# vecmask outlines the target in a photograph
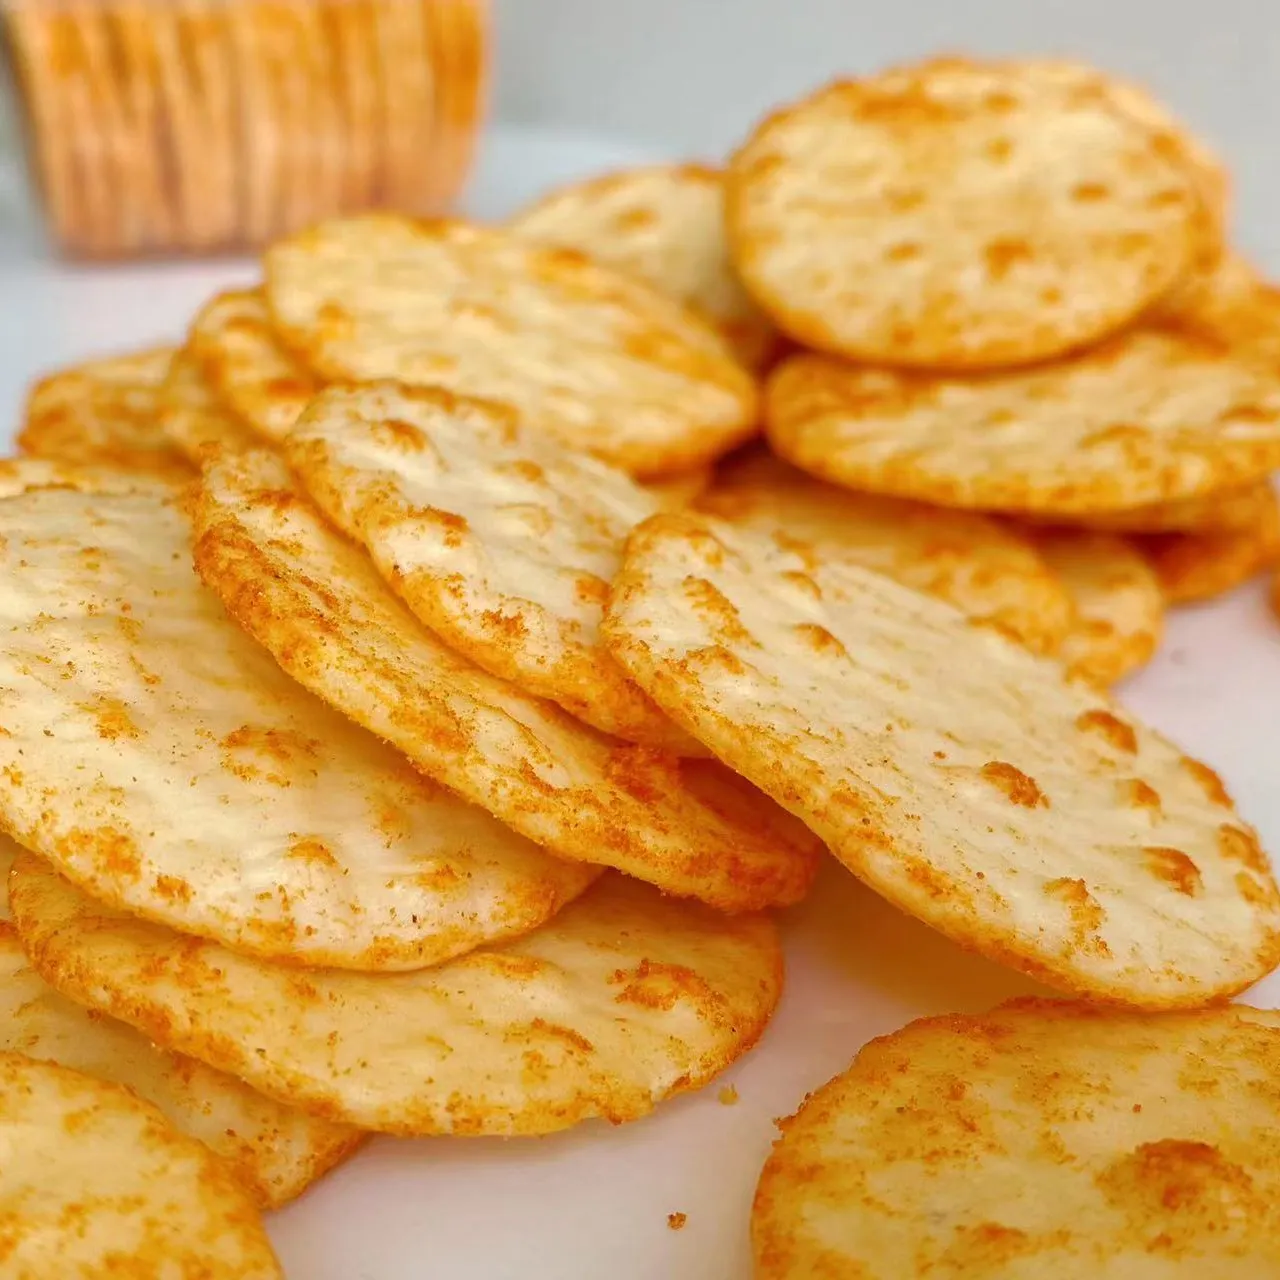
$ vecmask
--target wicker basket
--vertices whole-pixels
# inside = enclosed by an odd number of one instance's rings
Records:
[[[448,207],[465,178],[482,121],[489,18],[484,0],[8,0],[6,24],[27,120],[28,149],[56,244],[75,256],[112,257],[177,251],[195,253],[248,249],[322,217],[378,206],[433,213]]]

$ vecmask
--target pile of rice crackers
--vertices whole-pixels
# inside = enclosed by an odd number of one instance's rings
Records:
[[[320,224],[267,250],[260,286],[210,299],[178,347],[110,358],[47,376],[31,393],[19,456],[0,465],[0,806],[8,912],[0,928],[0,1268],[6,1276],[100,1276],[124,1259],[175,1259],[206,1280],[280,1275],[260,1220],[354,1151],[367,1134],[537,1136],[589,1121],[632,1122],[674,1094],[703,1087],[760,1040],[783,993],[777,911],[801,902],[828,856],[902,911],[1056,992],[977,1015],[930,1017],[873,1043],[783,1125],[749,1213],[758,1277],[1240,1278],[1280,1275],[1280,1015],[1225,1002],[1280,965],[1280,895],[1267,857],[1214,770],[1132,718],[1108,690],[1157,651],[1166,607],[1227,592],[1280,559],[1280,296],[1227,244],[1228,178],[1219,160],[1140,89],[1073,63],[940,59],[833,84],[765,119],[723,168],[668,166],[614,174],[557,191],[500,227],[373,213]]]

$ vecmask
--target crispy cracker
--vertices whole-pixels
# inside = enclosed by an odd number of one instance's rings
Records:
[[[1114,333],[1167,292],[1190,265],[1201,204],[1192,178],[1150,130],[1115,108],[1104,91],[1067,84],[1030,66],[941,59],[831,85],[769,117],[736,153],[727,174],[727,224],[732,254],[746,285],[777,323],[805,345],[857,358],[903,365],[978,369],[1043,360]]]
[[[1035,545],[1070,597],[1075,617],[1056,655],[1071,674],[1105,687],[1115,683],[1152,660],[1164,632],[1165,599],[1160,582],[1144,557],[1123,537],[1072,529],[1032,533]]]
[[[762,915],[727,917],[695,903],[674,901],[633,880],[610,873],[550,923],[521,939],[412,974],[371,975],[325,970],[299,972],[236,955],[214,944],[179,940],[170,930],[100,908],[35,859],[19,860],[11,882],[14,915],[36,969],[67,994],[131,1023],[161,1043],[240,1076],[265,1093],[325,1117],[396,1134],[516,1135],[552,1132],[598,1115],[616,1123],[640,1118],[667,1096],[703,1085],[754,1045],[782,993],[782,953],[773,924]]]
[[[771,378],[766,398],[767,431],[774,448],[794,464],[839,484],[947,505],[1074,517],[1187,498],[1256,482],[1280,464],[1280,373],[1185,334],[1167,330],[1136,330],[1072,360],[1027,370],[967,379],[860,368],[825,357],[802,355],[787,360]]]
[[[928,1276],[937,1280],[1055,1280],[1156,1278],[1163,1280],[1252,1280],[1280,1272],[1280,1139],[1280,1034],[1273,1015],[1239,1006],[1149,1017],[1111,1013],[1076,1002],[1022,999],[983,1014],[928,1017],[868,1044],[846,1071],[810,1096],[782,1130],[760,1178],[751,1219],[757,1276],[761,1279]]]
[[[1163,323],[1182,327],[1205,340],[1256,359],[1273,370],[1280,369],[1280,288],[1265,278],[1246,260],[1236,253],[1228,253],[1216,269],[1197,282],[1195,288],[1182,291],[1161,309],[1160,316]]]
[[[340,110],[343,142],[341,203],[339,207],[343,212],[353,212],[370,206],[375,200],[377,134],[379,105],[373,29],[373,9],[378,0],[322,0],[316,7],[329,46]]]
[[[698,508],[737,526],[758,531],[811,561],[857,564],[951,603],[971,618],[994,625],[1038,653],[1054,653],[1070,627],[1073,608],[1067,594],[1027,539],[996,521],[980,515],[840,489],[811,478],[762,451],[737,459],[723,468],[714,488],[699,501]]]
[[[159,425],[158,394],[172,355],[172,348],[157,348],[131,355],[95,360],[49,374],[36,383],[28,395],[18,445],[26,454],[73,464],[98,464],[170,478],[192,475],[189,464],[177,453]]]
[[[435,3],[378,3],[373,4],[372,16],[385,103],[381,144],[383,157],[381,206],[417,213],[432,211],[429,196],[434,155],[439,142],[436,53],[429,45],[428,28]]]
[[[1105,531],[1129,533],[1192,532],[1222,532],[1254,527],[1275,501],[1270,479],[1262,479],[1244,486],[1215,491],[1199,496],[1106,513],[1092,513],[1078,518],[1088,527]]]
[[[281,1280],[283,1275],[249,1193],[204,1145],[172,1128],[160,1111],[122,1087],[16,1053],[0,1052],[0,1143],[7,1154],[0,1164],[0,1222],[3,1226],[5,1272],[16,1280],[55,1276],[62,1280],[98,1280],[105,1276],[199,1276],[203,1280]]]
[[[196,566],[236,620],[270,652],[292,678],[404,752],[418,768],[543,846],[571,859],[615,866],[676,894],[695,896],[728,910],[748,910],[802,898],[814,874],[818,845],[811,835],[756,792],[710,761],[686,761],[602,736],[555,707],[481,671],[424,630],[377,576],[366,555],[333,532],[291,481],[282,463],[266,453],[221,459],[205,471],[197,505]]]
[[[680,754],[705,755],[705,749],[677,730],[606,652],[597,633],[605,599],[629,530],[663,505],[624,473],[521,427],[510,411],[438,390],[372,384],[322,394],[285,442],[285,456],[315,503],[347,535],[366,548],[385,581],[430,630],[476,665],[534,695],[549,699],[603,732]]]
[[[371,215],[326,223],[273,245],[266,255],[267,301],[281,339],[322,378],[367,381],[386,377],[510,403],[525,423],[641,476],[664,474],[695,468],[729,450],[756,429],[756,387],[713,328],[676,302],[575,252],[530,245],[503,231],[456,222],[419,220],[393,215]]]
[[[199,1140],[230,1164],[236,1176],[263,1208],[276,1208],[294,1198],[357,1148],[362,1139],[361,1131],[320,1120],[266,1098],[235,1078],[191,1059],[155,1048],[147,1039],[121,1023],[85,1009],[58,994],[30,968],[15,933],[0,925],[0,1049],[56,1063],[126,1087],[162,1111],[176,1128]],[[0,847],[0,909],[8,903],[5,882],[17,846]]]
[[[488,102],[490,66],[489,51],[491,18],[489,0],[438,0],[427,7],[428,31],[435,88],[432,158],[427,208],[444,212],[454,205],[465,184],[481,134]]]
[[[163,478],[110,467],[67,463],[45,458],[15,457],[0,459],[0,498],[6,498],[41,489],[68,489],[84,493],[115,494],[144,492],[153,494],[158,500],[177,495],[182,486]]]
[[[260,447],[260,440],[218,402],[203,373],[199,363],[187,347],[175,352],[159,393],[158,416],[161,428],[172,443],[196,468],[206,456],[223,450],[240,451]]]
[[[537,242],[579,249],[603,262],[633,274],[693,307],[714,321],[746,366],[757,369],[767,363],[777,344],[774,328],[743,288],[730,261],[724,230],[724,188],[722,171],[698,164],[670,164],[622,171],[574,183],[550,193],[516,216],[509,225],[519,234]]]
[[[654,517],[632,535],[604,624],[605,639],[633,676],[678,723],[810,826],[842,862],[890,901],[973,950],[1065,989],[1108,1001],[1153,1008],[1193,1005],[1241,990],[1280,963],[1280,898],[1266,857],[1211,770],[1119,712],[1104,695],[987,628],[974,628],[949,606],[853,565],[811,566],[760,537],[691,515]]]
[[[201,308],[191,326],[190,346],[217,398],[262,439],[277,444],[292,430],[303,410],[320,388],[315,379],[276,339],[260,289],[224,292]]]
[[[711,486],[715,477],[715,468],[708,466],[647,482],[643,486],[663,510],[681,510],[690,506]]]
[[[1269,502],[1260,508],[1255,522],[1248,527],[1216,533],[1174,533],[1136,538],[1137,545],[1151,564],[1169,604],[1179,604],[1204,600],[1232,590],[1280,561],[1280,507],[1274,490],[1269,490]]]
[[[0,824],[95,896],[184,931],[213,937],[252,954],[369,970],[396,970],[436,963],[482,943],[533,929],[589,884],[593,869],[561,862],[416,773],[401,757],[300,689],[231,622],[191,569],[189,524],[177,506],[150,493],[99,495],[40,490],[0,502],[0,621],[7,639],[0,656]]]

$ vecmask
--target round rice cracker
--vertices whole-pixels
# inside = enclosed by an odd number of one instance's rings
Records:
[[[1275,491],[1268,486],[1268,500],[1252,526],[1218,533],[1172,533],[1136,538],[1136,545],[1151,565],[1167,602],[1176,605],[1206,600],[1234,589],[1280,561],[1280,506]]]
[[[460,223],[373,214],[329,222],[275,244],[266,254],[266,296],[276,330],[286,345],[323,379],[366,381],[389,378],[413,385],[431,385],[513,405],[524,423],[644,478],[692,469],[713,460],[753,434],[757,425],[757,388],[714,329],[673,299],[571,251],[531,245],[509,233]]]
[[[1265,279],[1253,265],[1236,253],[1228,253],[1213,271],[1170,299],[1159,309],[1161,323],[1183,328],[1209,342],[1216,342],[1231,350],[1246,354],[1273,369],[1280,369],[1280,288]]]
[[[296,1197],[355,1150],[364,1139],[362,1131],[314,1118],[263,1096],[236,1079],[192,1059],[158,1049],[136,1031],[62,997],[30,968],[15,931],[0,923],[0,1051],[18,1052],[124,1086],[162,1111],[177,1129],[201,1141],[226,1162],[262,1208],[277,1208]],[[7,908],[7,878],[10,865],[20,851],[8,841],[0,843],[0,917]]]
[[[1052,985],[1104,1001],[1150,1008],[1194,1005],[1244,989],[1280,962],[1280,899],[1266,858],[1212,770],[1120,714],[1104,695],[1084,683],[1064,681],[1061,666],[966,620],[951,607],[853,565],[809,566],[760,538],[691,516],[656,516],[633,533],[604,624],[605,639],[633,676],[676,721],[811,827],[847,867],[891,902],[967,947]]]
[[[5,1274],[18,1280],[57,1276],[62,1280],[95,1280],[108,1274],[146,1276],[183,1274],[209,1280],[282,1280],[283,1274],[248,1192],[237,1183],[230,1169],[199,1142],[173,1129],[159,1111],[126,1089],[57,1065],[0,1051],[0,1142],[7,1156],[0,1166],[0,1238],[4,1245]]]
[[[741,528],[765,534],[814,565],[829,562],[855,564],[882,573],[911,588],[944,599],[974,620],[988,623],[1038,653],[1055,653],[1073,621],[1073,606],[1067,592],[1031,544],[1016,531],[982,515],[845,490],[814,480],[761,450],[723,468],[714,488],[699,501],[698,509]]]
[[[560,861],[420,775],[400,756],[305,692],[232,623],[191,567],[189,525],[176,500],[147,493],[103,495],[40,490],[0,502],[0,617],[6,636],[0,666],[0,825],[102,901],[257,955],[367,970],[399,970],[437,963],[476,946],[535,928],[592,882],[596,869]]]
[[[1162,1280],[1255,1280],[1280,1274],[1280,1144],[1277,1140],[1280,1040],[1273,1014],[1236,1006],[1151,1017],[1111,1013],[1077,1002],[1023,999],[984,1014],[925,1018],[865,1046],[848,1070],[814,1093],[782,1129],[759,1182],[751,1218],[758,1280],[853,1276],[876,1280],[919,1275],[954,1280],[999,1276],[1004,1280],[1131,1280],[1139,1276]]]
[[[837,484],[950,506],[1074,518],[1194,497],[1257,482],[1280,465],[1280,374],[1182,332],[1137,329],[1070,361],[970,379],[860,368],[821,356],[798,355],[782,365],[770,381],[766,398],[767,433],[775,450],[797,466]]]
[[[678,754],[705,755],[705,749],[677,729],[606,652],[597,634],[605,599],[629,530],[663,505],[622,472],[520,427],[511,411],[439,390],[375,384],[322,394],[285,442],[285,456],[315,503],[346,534],[366,549],[378,571],[414,614],[444,642],[486,671],[554,703],[603,732]]]
[[[565,186],[543,197],[508,223],[516,233],[534,241],[579,250],[642,279],[691,306],[715,323],[747,368],[759,369],[769,362],[778,342],[774,328],[744,289],[731,262],[724,233],[724,182],[721,170],[698,164],[670,164],[621,171]]]
[[[23,426],[16,440],[20,449],[31,456],[76,464],[98,464],[173,479],[192,475],[188,462],[179,455],[161,428],[158,413],[159,390],[168,371],[174,349],[162,347],[122,356],[100,359],[57,371],[37,381],[27,397]]]
[[[159,1042],[245,1079],[262,1092],[332,1120],[393,1134],[528,1135],[557,1131],[596,1116],[618,1123],[638,1119],[667,1097],[705,1084],[753,1046],[764,1030],[782,992],[782,952],[773,922],[763,915],[724,916],[699,904],[675,900],[626,877],[610,873],[548,925],[520,939],[407,975],[372,975],[326,970],[299,971],[255,960],[98,906],[36,859],[24,859],[16,866],[10,891],[17,924],[37,971],[71,997],[130,1023]]]
[[[1164,632],[1165,597],[1159,580],[1143,555],[1124,539],[1106,534],[1075,530],[1033,532],[1034,544],[1052,571],[1057,575],[1073,605],[1074,619],[1056,654],[1071,675],[1102,686],[1110,686],[1148,663],[1155,654]]]
[[[215,394],[222,404],[263,440],[278,444],[286,437],[320,387],[306,369],[278,342],[260,289],[227,291],[215,297],[198,312],[190,331],[190,348]]]
[[[1106,91],[1068,83],[1027,66],[946,59],[831,85],[767,118],[734,156],[728,169],[726,216],[731,251],[745,285],[779,325],[807,347],[882,363],[955,369],[981,369],[1039,361],[1088,345],[1122,328],[1170,289],[1190,266],[1202,206],[1191,175],[1148,128],[1115,107]]]
[[[419,770],[563,858],[620,868],[673,894],[693,896],[730,912],[794,903],[805,895],[816,869],[821,844],[806,829],[733,774],[711,761],[685,760],[603,736],[552,705],[484,672],[427,632],[386,587],[362,550],[337,535],[301,495],[282,462],[267,453],[220,459],[205,470],[197,501],[195,565],[238,623],[270,653],[294,680],[403,752]]]
[[[444,211],[453,205],[465,187],[481,136],[489,99],[491,63],[490,54],[491,18],[488,0],[442,0],[428,7],[429,31],[436,88],[436,127],[432,166],[432,208]]]
[[[158,415],[161,428],[177,450],[195,467],[199,467],[207,456],[223,450],[240,451],[260,447],[259,439],[220,405],[205,379],[199,363],[187,348],[175,352],[159,394]]]

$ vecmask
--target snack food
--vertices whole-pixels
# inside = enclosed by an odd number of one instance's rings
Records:
[[[219,294],[199,311],[190,330],[190,348],[218,401],[265,442],[280,443],[292,428],[309,401],[320,389],[314,378],[283,348],[271,329],[270,318],[260,289],[231,291]]]
[[[724,179],[721,170],[700,164],[669,164],[620,171],[557,188],[520,213],[508,224],[517,234],[538,242],[576,249],[638,277],[696,309],[716,323],[746,366],[757,369],[767,362],[777,342],[773,327],[743,288],[731,263],[724,233]]]
[[[236,620],[302,685],[403,751],[422,771],[543,846],[567,858],[618,867],[670,892],[699,898],[727,910],[749,910],[796,901],[805,894],[815,870],[819,846],[810,833],[742,781],[712,762],[684,760],[606,738],[551,705],[485,673],[432,637],[392,595],[363,553],[333,531],[304,499],[281,462],[267,453],[220,459],[205,470],[197,504],[196,566]]]
[[[664,1098],[706,1083],[758,1040],[781,994],[782,955],[773,924],[763,916],[725,916],[695,903],[675,901],[636,881],[610,873],[545,927],[503,946],[478,950],[436,968],[392,976],[322,970],[299,971],[233,954],[213,943],[190,940],[96,904],[34,859],[19,859],[11,883],[12,909],[25,944],[40,975],[77,1000],[125,1020],[167,1046],[240,1076],[265,1093],[328,1118],[397,1134],[513,1135],[551,1132],[599,1115],[615,1123],[640,1118]]]
[[[1072,601],[1074,618],[1056,654],[1070,674],[1107,687],[1149,662],[1157,650],[1164,628],[1165,599],[1159,580],[1143,555],[1122,537],[1071,529],[1032,534],[1035,546],[1065,588]]]
[[[794,464],[841,485],[950,505],[1071,518],[1188,498],[1258,481],[1280,464],[1280,375],[1220,347],[1176,331],[1136,329],[1069,361],[971,379],[861,368],[825,357],[802,355],[786,360],[769,382],[766,407],[767,432],[775,449]]]
[[[1266,857],[1212,770],[1129,718],[1087,685],[1064,682],[1060,666],[965,620],[950,607],[854,566],[810,566],[761,539],[689,515],[654,517],[634,532],[604,620],[604,638],[621,662],[673,719],[810,826],[854,873],[895,904],[962,944],[1046,982],[1100,1000],[1152,1008],[1194,1005],[1243,989],[1280,962],[1280,898]]]
[[[752,1224],[757,1276],[764,1280],[825,1276],[974,1278],[1127,1280],[1140,1275],[1172,1280],[1250,1280],[1280,1272],[1276,1201],[1280,1174],[1275,1156],[1280,1038],[1273,1016],[1237,1006],[1152,1017],[1118,1015],[1077,1003],[1029,999],[1011,1002],[986,1015],[925,1018],[865,1046],[849,1069],[814,1094],[783,1127],[757,1188]]]
[[[93,1280],[109,1274],[161,1275],[166,1271],[217,1280],[279,1280],[283,1275],[252,1201],[227,1168],[200,1143],[173,1130],[160,1112],[125,1089],[59,1066],[0,1051],[0,1137],[7,1154],[0,1166],[0,1219],[5,1225],[5,1271],[18,1280],[53,1275],[70,1280]]]
[[[1275,491],[1268,486],[1269,501],[1260,507],[1252,525],[1215,533],[1170,533],[1139,538],[1137,544],[1149,561],[1159,581],[1167,601],[1172,604],[1200,601],[1230,591],[1280,561],[1280,506]]]
[[[226,449],[240,451],[258,446],[258,439],[218,403],[195,357],[187,347],[175,352],[159,393],[157,410],[160,427],[173,444],[196,468],[208,454]]]
[[[135,354],[96,360],[49,374],[36,383],[28,397],[18,443],[22,451],[33,456],[75,464],[95,464],[172,478],[191,475],[189,465],[173,447],[158,422],[158,395],[173,353],[172,348],[156,348]]]
[[[731,253],[748,289],[786,333],[809,346],[860,360],[957,370],[1017,365],[1060,355],[1113,334],[1172,288],[1191,263],[1201,206],[1193,178],[1150,129],[1115,107],[1107,91],[1070,83],[1036,65],[943,58],[832,84],[767,118],[734,155],[728,171],[726,214]]]
[[[0,815],[6,829],[102,900],[252,953],[308,963],[377,970],[419,967],[536,926],[591,883],[593,869],[561,862],[419,775],[404,759],[299,688],[234,625],[191,568],[189,523],[174,500],[148,493],[97,495],[62,489],[38,491],[0,501],[0,616],[7,635],[0,662]]]
[[[384,383],[327,392],[315,401],[284,444],[286,457],[312,499],[343,532],[366,548],[385,581],[431,631],[481,668],[536,696],[549,699],[603,732],[681,754],[706,754],[644,695],[602,646],[597,634],[604,601],[630,529],[662,508],[660,502],[624,473],[521,427],[508,409],[437,390]]]
[[[85,1009],[58,994],[30,968],[15,933],[0,924],[0,1051],[18,1052],[121,1085],[161,1110],[177,1129],[201,1141],[226,1162],[260,1207],[276,1208],[296,1197],[359,1146],[365,1136],[358,1130],[317,1119],[262,1096],[237,1079],[198,1062],[154,1047],[146,1038],[124,1024]],[[0,889],[8,872],[9,850],[0,851]],[[0,892],[0,908],[7,902],[7,892]]]
[[[1072,605],[1067,593],[1025,536],[986,516],[842,489],[816,480],[762,451],[734,460],[721,470],[714,488],[699,501],[698,508],[735,526],[760,531],[812,563],[851,563],[885,574],[905,585],[946,600],[973,619],[993,624],[1039,654],[1055,652],[1072,623]]]
[[[1214,533],[1253,527],[1262,520],[1275,501],[1271,479],[1265,478],[1240,487],[1217,490],[1195,497],[1103,513],[1092,513],[1078,517],[1079,522],[1090,528],[1121,533],[1146,533],[1179,532]]]
[[[430,385],[511,404],[524,422],[640,476],[657,476],[694,468],[719,456],[752,434],[756,426],[757,398],[753,382],[709,324],[648,286],[592,262],[577,253],[534,246],[498,229],[383,214],[331,221],[276,243],[266,253],[266,300],[280,339],[322,379],[367,381],[385,378]]]

